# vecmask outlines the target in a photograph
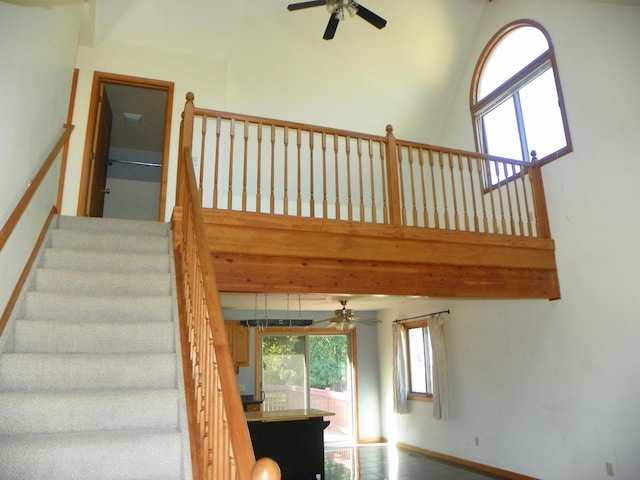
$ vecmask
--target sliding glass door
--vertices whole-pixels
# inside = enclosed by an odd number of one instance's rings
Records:
[[[335,413],[325,418],[331,422],[329,427],[325,430],[325,441],[341,441],[350,442],[355,438],[354,425],[354,394],[352,386],[355,381],[351,345],[352,333],[325,331],[315,333],[311,330],[295,331],[273,331],[267,330],[259,333],[261,376],[261,389],[264,393],[263,411],[290,410],[312,408]]]

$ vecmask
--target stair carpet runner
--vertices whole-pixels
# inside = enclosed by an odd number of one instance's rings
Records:
[[[186,424],[177,328],[174,316],[170,247],[167,223],[60,216],[55,219],[25,292],[0,341],[0,480],[174,480],[191,478],[188,436]]]

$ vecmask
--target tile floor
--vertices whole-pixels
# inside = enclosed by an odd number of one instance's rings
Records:
[[[482,472],[478,472],[464,467],[455,466],[446,462],[414,452],[386,445],[365,445],[354,447],[347,447],[333,446],[325,444],[325,480],[462,480],[486,480],[499,478]]]

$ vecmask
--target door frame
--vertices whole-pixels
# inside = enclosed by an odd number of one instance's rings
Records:
[[[95,71],[94,73],[88,113],[87,124],[79,190],[77,210],[77,216],[86,216],[92,171],[91,164],[94,137],[96,133],[99,107],[101,85],[106,84],[115,84],[127,86],[161,90],[166,92],[167,98],[162,158],[161,179],[157,220],[164,223],[167,186],[169,153],[174,83],[172,82]]]
[[[353,429],[352,436],[353,441],[357,443],[360,441],[359,426],[359,411],[358,407],[359,403],[358,386],[357,345],[356,330],[340,331],[333,328],[316,328],[294,327],[278,328],[280,327],[269,327],[262,329],[256,329],[254,354],[255,366],[255,387],[254,391],[257,395],[261,388],[262,374],[262,335],[326,335],[347,335],[350,343],[351,367],[351,387],[352,393],[351,398],[352,404],[351,408]]]

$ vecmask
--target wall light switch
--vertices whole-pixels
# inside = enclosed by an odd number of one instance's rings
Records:
[[[240,392],[244,392],[246,389],[246,388],[245,384],[240,384],[238,385],[239,389]]]

